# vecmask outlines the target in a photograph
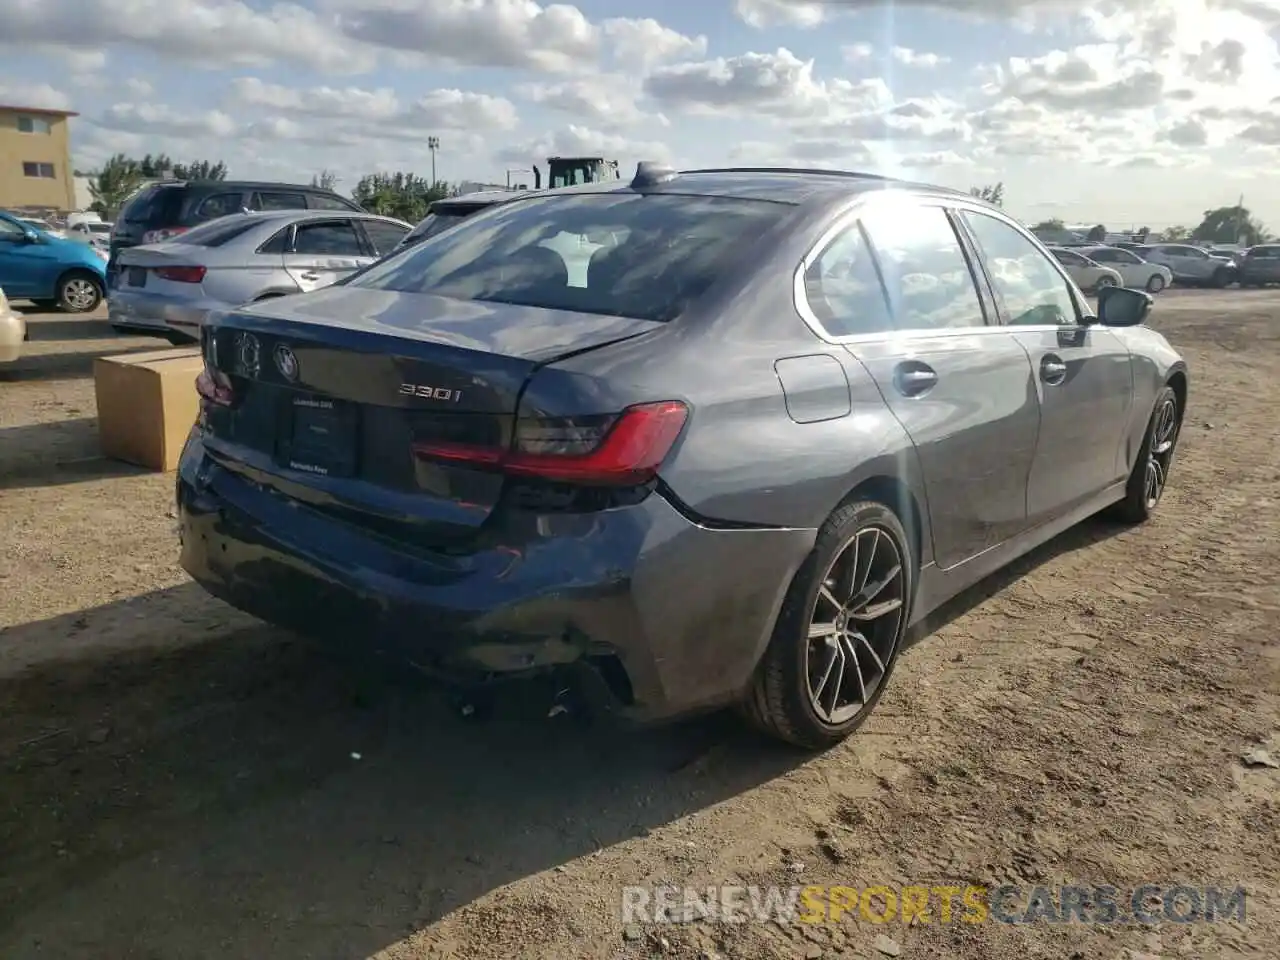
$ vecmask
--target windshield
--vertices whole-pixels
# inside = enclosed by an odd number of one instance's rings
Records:
[[[379,263],[348,286],[438,295],[459,300],[496,302],[661,321],[671,320],[707,289],[742,248],[744,238],[756,238],[788,213],[790,206],[766,201],[716,197],[609,193],[535,198],[496,207],[437,237]]]

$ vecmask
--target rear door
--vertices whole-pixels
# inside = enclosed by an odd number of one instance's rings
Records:
[[[969,257],[948,211],[936,202],[885,196],[870,200],[856,222],[839,235],[808,267],[806,283],[811,304],[820,290],[829,318],[824,322],[873,376],[887,405],[908,433],[917,451],[925,485],[935,557],[940,568],[950,568],[1017,534],[1026,527],[1025,492],[1037,438],[1039,414],[1028,355],[1010,333],[994,322],[994,310],[977,286]]]
[[[1004,322],[1030,356],[1040,408],[1040,429],[1027,491],[1027,517],[1032,526],[1061,515],[1123,477],[1127,471],[1124,440],[1133,391],[1130,352],[1115,333],[1097,324],[1082,325],[1083,305],[1058,265],[1012,221],[967,209],[961,218],[979,249]]]
[[[285,269],[300,289],[305,292],[328,286],[373,260],[364,247],[362,237],[352,217],[335,217],[322,219],[301,221],[295,225],[291,244],[284,256]]]

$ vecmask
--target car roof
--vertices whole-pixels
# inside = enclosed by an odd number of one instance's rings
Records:
[[[281,182],[246,180],[190,180],[170,179],[154,181],[144,186],[257,189],[285,189],[296,192],[335,194],[334,190],[311,185]]]
[[[207,222],[217,222],[232,217],[252,217],[257,222],[298,221],[352,217],[384,221],[399,224],[404,223],[396,218],[355,210],[317,210],[313,209],[301,210],[285,210],[256,211],[232,213]]]
[[[980,203],[985,202],[958,190],[868,173],[835,170],[782,167],[735,167],[679,170],[672,179],[644,186],[645,191],[732,198],[768,200],[796,205],[824,197],[835,198],[890,188],[942,196],[957,197]],[[626,192],[633,189],[631,180],[620,179],[559,188],[553,193],[564,194]],[[538,195],[536,190],[526,195]]]

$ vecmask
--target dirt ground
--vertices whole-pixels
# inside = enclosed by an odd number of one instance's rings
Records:
[[[819,758],[800,757],[746,735],[731,718],[713,717],[637,734],[600,729],[516,705],[483,723],[465,717],[439,693],[401,675],[354,668],[208,599],[177,569],[171,478],[110,463],[97,455],[90,359],[105,352],[157,347],[156,341],[111,338],[103,320],[31,316],[34,354],[0,376],[0,957],[170,960],[214,958],[743,958],[987,958],[1276,957],[1280,933],[1280,770],[1242,761],[1260,747],[1280,758],[1280,441],[1280,292],[1171,292],[1159,298],[1153,320],[1190,361],[1193,395],[1170,488],[1157,519],[1137,530],[1087,522],[950,606],[936,633],[907,652],[876,714],[853,740]],[[870,923],[849,918],[837,925],[724,924],[701,920],[664,927],[625,927],[618,915],[622,884],[995,884],[1245,885],[1247,921],[1158,925]]]

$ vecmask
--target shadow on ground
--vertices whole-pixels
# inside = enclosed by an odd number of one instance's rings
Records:
[[[101,453],[96,417],[80,417],[72,419],[0,428],[0,490],[61,485],[106,478],[137,475],[148,471],[103,457]]]
[[[41,663],[0,683],[0,863],[0,956],[246,958],[273,956],[365,957],[502,885],[621,842],[778,777],[806,757],[755,737],[725,714],[646,731],[623,731],[566,715],[547,716],[555,691],[532,683],[515,687],[496,715],[481,722],[466,719],[447,695],[404,673],[332,655],[274,629],[247,623],[188,584],[114,605],[0,631],[0,647],[92,646],[95,633],[133,649]],[[1091,523],[1072,531],[947,605],[940,617],[951,620],[1053,555],[1095,544],[1118,528]]]

